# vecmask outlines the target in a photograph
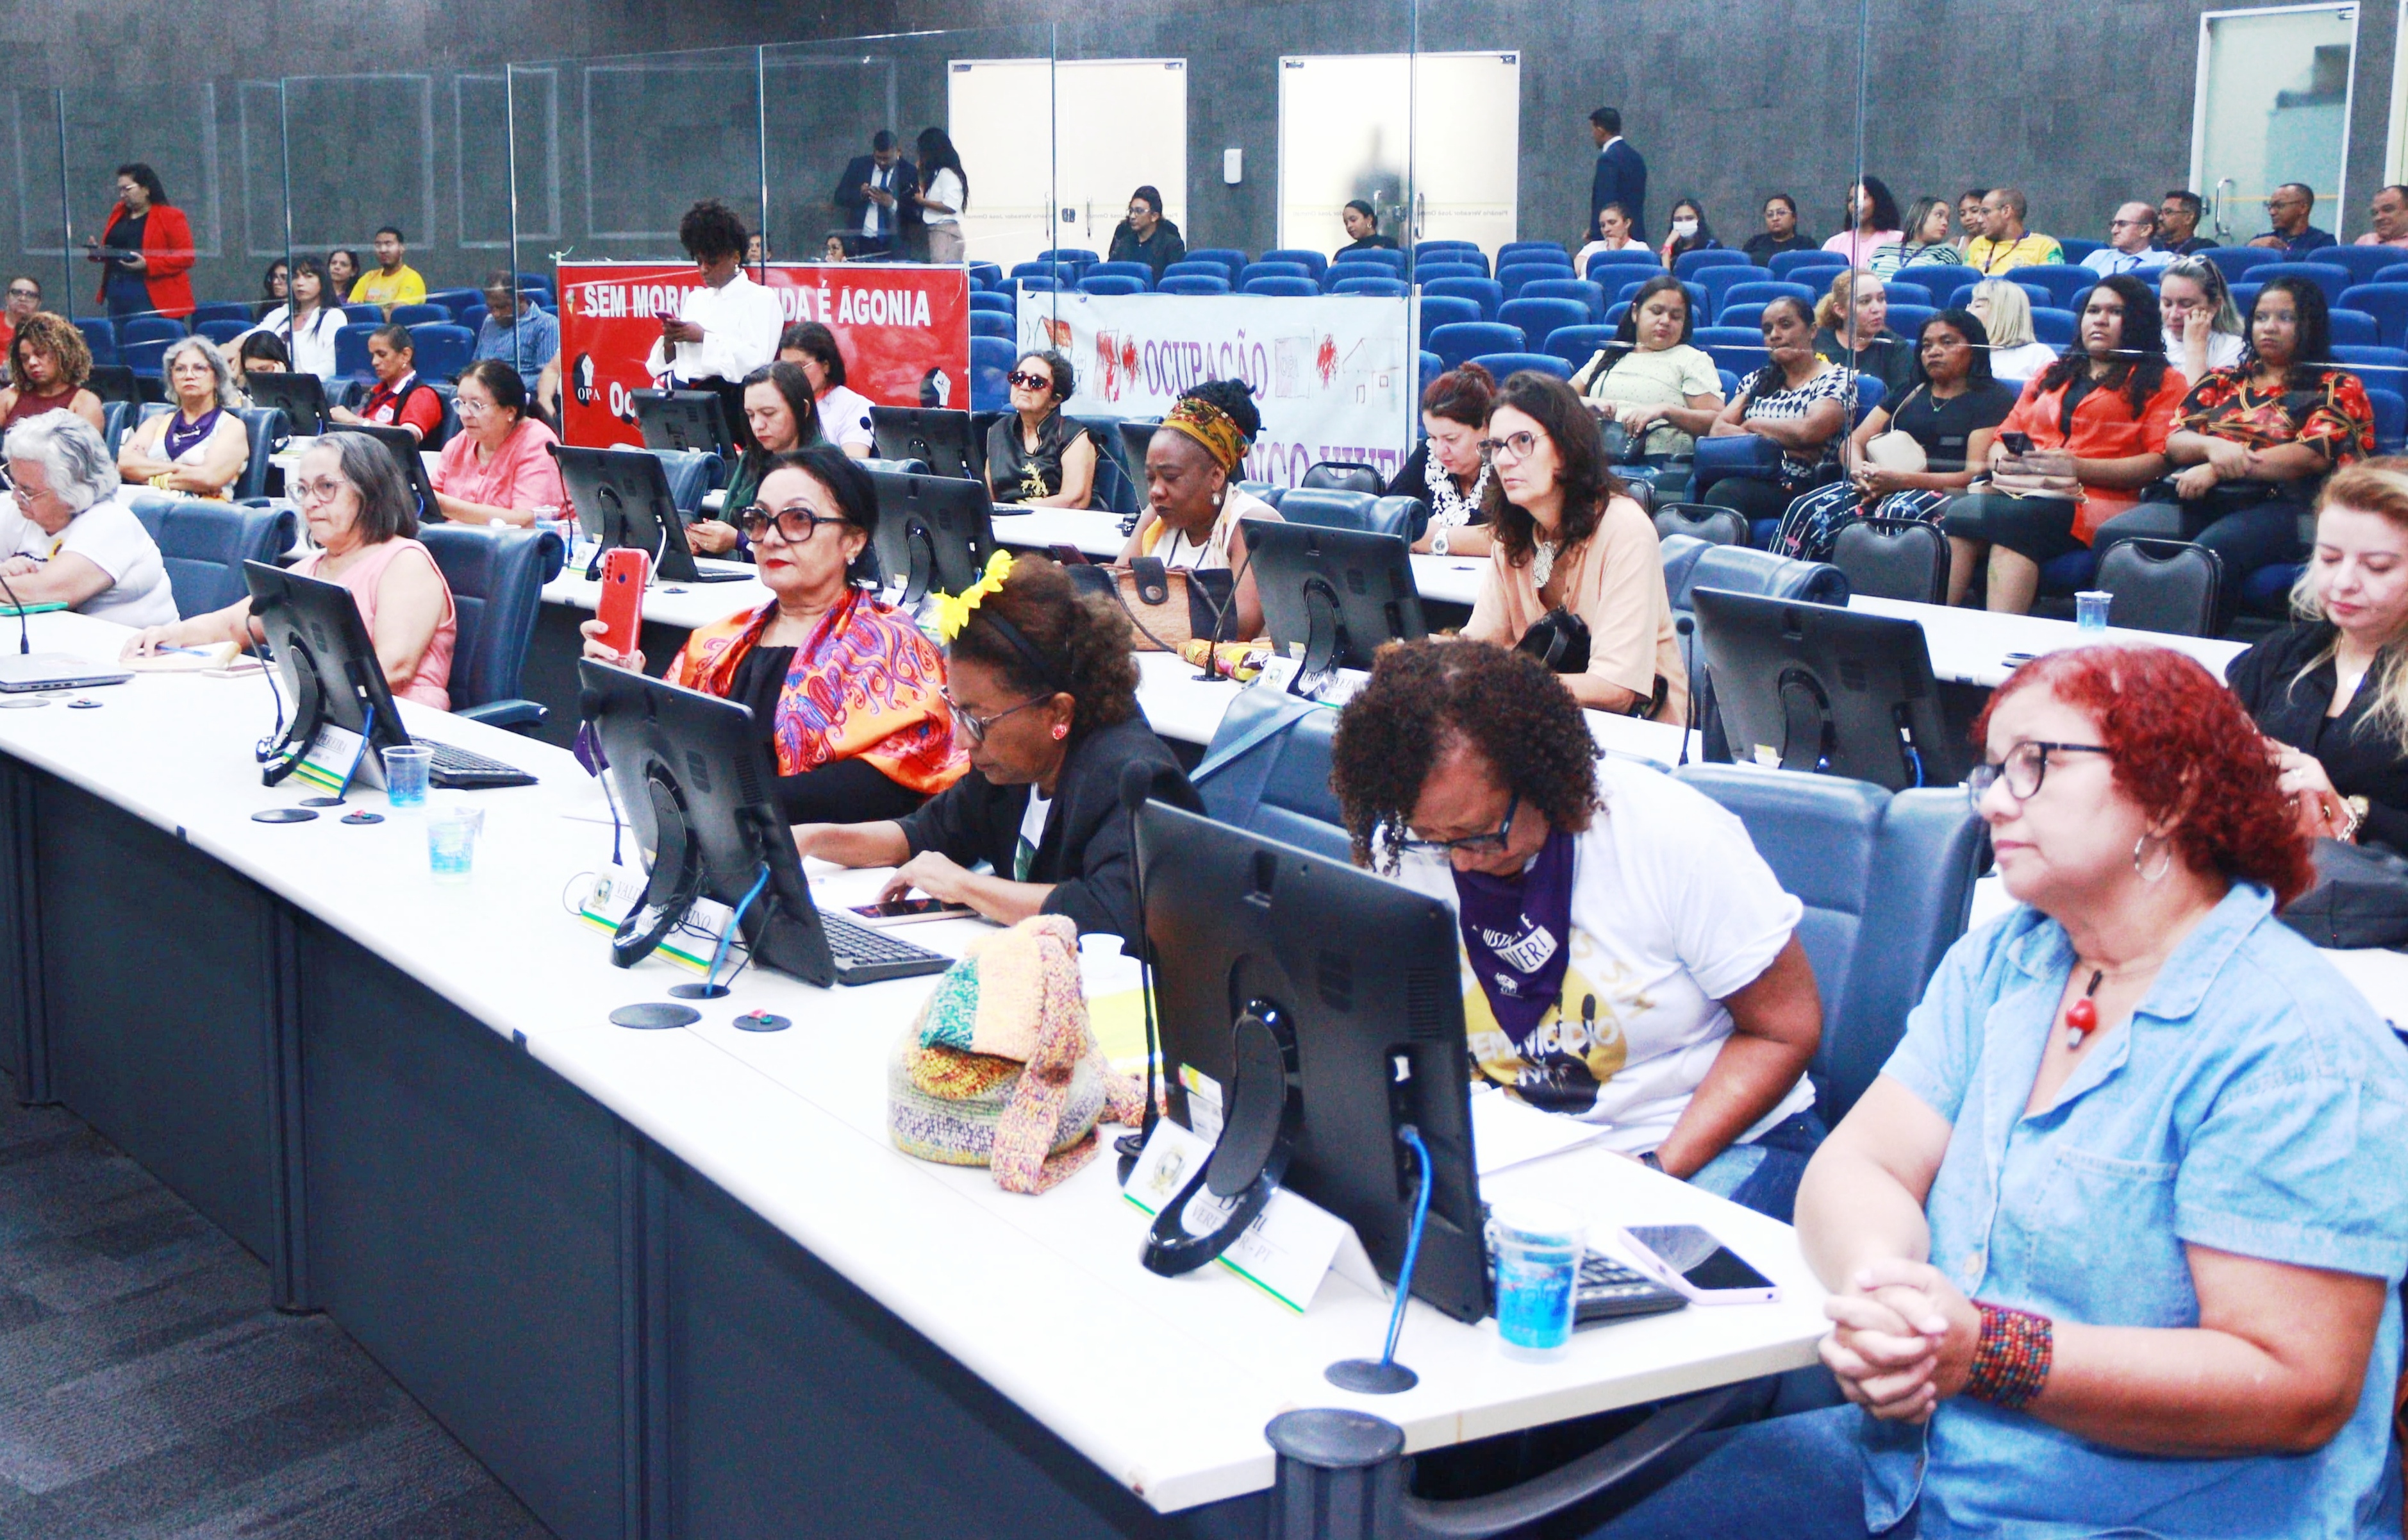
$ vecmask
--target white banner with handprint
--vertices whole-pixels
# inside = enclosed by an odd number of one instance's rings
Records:
[[[1159,419],[1182,392],[1206,380],[1240,378],[1253,389],[1264,426],[1243,467],[1243,479],[1284,486],[1297,484],[1315,462],[1342,461],[1369,464],[1391,479],[1410,453],[1413,437],[1415,353],[1408,343],[1408,308],[1401,300],[1358,295],[1313,296],[1031,294],[1020,297],[1017,330],[1023,348],[1052,348],[1071,361],[1076,387],[1065,409],[1077,417]]]

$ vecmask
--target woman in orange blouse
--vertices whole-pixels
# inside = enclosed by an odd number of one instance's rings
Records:
[[[1989,486],[1953,503],[1941,520],[1952,547],[1950,603],[1962,602],[1983,554],[1988,553],[1987,608],[1997,612],[2028,612],[2044,563],[2089,545],[2102,523],[2136,506],[2139,489],[2165,473],[2167,439],[2186,382],[2165,361],[2157,296],[2136,278],[2118,274],[2100,281],[2085,304],[2075,345],[2028,385],[1992,442]]]

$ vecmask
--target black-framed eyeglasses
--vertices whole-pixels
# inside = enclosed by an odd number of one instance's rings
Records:
[[[7,291],[7,297],[10,299],[22,298],[38,300],[41,296],[40,292],[35,289],[12,288]]]
[[[992,715],[980,717],[970,713],[952,697],[949,690],[939,691],[955,722],[971,744],[982,743],[994,725],[1013,714],[1030,709],[1052,699],[1051,696],[1037,696]]]
[[[806,504],[795,503],[773,512],[764,505],[752,504],[739,511],[734,522],[749,540],[758,542],[774,522],[781,540],[790,544],[806,544],[812,539],[817,527],[825,525],[851,525],[850,519],[816,514]]]
[[[2103,745],[2023,741],[2012,746],[2001,762],[1977,764],[1968,772],[1965,783],[1969,799],[1977,806],[1991,785],[2003,781],[2009,794],[2020,802],[2035,798],[2044,781],[2050,755],[2067,753],[2110,754],[2110,750]]]
[[[1445,840],[1404,839],[1398,842],[1400,852],[1444,858],[1458,850],[1480,856],[1502,853],[1508,846],[1514,819],[1518,810],[1519,795],[1516,791],[1511,798],[1499,826],[1495,831]]]
[[[1526,430],[1513,433],[1502,439],[1482,439],[1476,445],[1484,459],[1500,460],[1509,455],[1514,464],[1526,459],[1534,452],[1538,440],[1535,434]]]

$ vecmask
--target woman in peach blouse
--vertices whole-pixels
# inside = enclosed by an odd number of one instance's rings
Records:
[[[458,379],[453,405],[462,427],[445,448],[430,481],[440,511],[451,520],[484,525],[499,520],[515,525],[532,525],[538,508],[560,508],[566,500],[556,461],[548,449],[557,440],[550,428],[527,415],[527,389],[518,373],[500,359],[483,359],[470,366]]]

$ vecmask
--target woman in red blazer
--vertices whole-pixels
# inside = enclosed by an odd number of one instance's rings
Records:
[[[194,243],[186,216],[170,205],[159,175],[146,163],[130,163],[117,168],[118,203],[111,208],[101,236],[87,238],[87,260],[108,263],[96,300],[106,305],[113,319],[150,312],[182,319],[192,314],[196,303],[187,274],[194,260]]]

